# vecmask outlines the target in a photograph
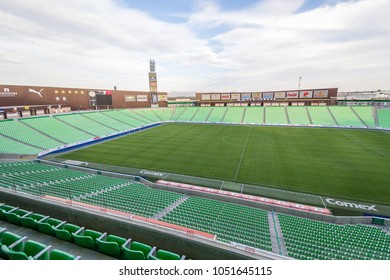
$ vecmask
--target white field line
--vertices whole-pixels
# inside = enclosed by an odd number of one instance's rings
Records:
[[[245,153],[249,138],[253,127],[251,126],[250,130],[247,136],[246,142],[243,149],[241,156],[236,172],[234,179],[234,182],[237,178],[238,174],[242,161],[244,153]]]

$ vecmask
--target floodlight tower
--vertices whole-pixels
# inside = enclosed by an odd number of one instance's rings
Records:
[[[152,108],[156,108],[159,107],[158,104],[157,84],[157,76],[155,70],[155,61],[152,59],[150,59],[150,63],[149,82],[149,88],[150,94],[151,106]]]

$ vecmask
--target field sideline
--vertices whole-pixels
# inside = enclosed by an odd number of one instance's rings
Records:
[[[390,164],[390,135],[381,131],[343,129],[275,127],[187,124],[165,124],[155,128],[61,155],[61,158],[162,171],[263,186],[273,186],[299,192],[376,202],[389,206],[390,196],[390,179],[388,175]]]

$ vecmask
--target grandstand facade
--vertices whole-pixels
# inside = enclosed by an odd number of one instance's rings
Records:
[[[8,85],[0,85],[0,114],[3,118],[7,118],[7,113],[15,112],[21,116],[48,114],[57,111],[64,111],[57,109],[69,108],[74,111],[77,110],[103,109],[128,108],[142,108],[151,107],[152,99],[151,101],[150,92],[144,91],[134,91],[103,89],[79,88],[48,87],[44,86],[30,86]],[[167,107],[167,92],[157,92],[155,98],[155,102],[160,107]],[[100,95],[102,102],[99,103],[99,99],[95,98]]]
[[[217,92],[206,92],[196,93],[196,98],[199,106],[304,106],[327,105],[336,105],[337,99],[336,101],[338,89],[336,88],[325,88],[321,89],[305,89],[276,91],[256,92],[225,92],[221,93]]]

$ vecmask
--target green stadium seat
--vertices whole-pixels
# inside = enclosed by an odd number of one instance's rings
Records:
[[[21,217],[27,214],[30,214],[31,212],[21,209],[17,208],[15,208],[5,213],[5,215],[7,219],[8,222],[18,225],[21,225]]]
[[[122,246],[123,255],[123,259],[126,260],[146,260],[148,255],[152,249],[153,248],[149,245],[135,241],[132,242],[130,238]]]
[[[63,221],[57,219],[51,218],[48,216],[47,216],[38,221],[36,221],[36,225],[39,232],[54,236],[55,235],[54,228],[67,222]]]
[[[80,258],[80,256],[75,256],[66,252],[56,249],[55,249],[51,251],[50,252],[49,260],[79,260]]]
[[[42,220],[45,216],[40,214],[34,213],[29,213],[21,217],[20,218],[21,225],[24,227],[30,228],[36,230],[37,228],[37,222]]]
[[[148,260],[184,260],[185,258],[185,256],[180,257],[178,254],[170,252],[170,251],[163,250],[161,249],[156,252],[156,247],[154,247],[149,253],[147,257]]]
[[[13,244],[9,245],[11,246],[2,245],[2,251],[12,260],[48,260],[51,248],[51,246],[47,246],[41,243],[32,240],[28,240],[23,244],[22,248],[18,248],[21,250],[17,250],[15,244],[18,244],[18,241]]]
[[[74,238],[73,238],[72,234],[80,230],[81,228],[82,227],[73,224],[67,223],[62,223],[57,226],[53,228],[54,233],[56,237],[62,240],[70,242],[74,242]]]
[[[103,235],[101,232],[99,232],[82,227],[78,230],[76,232],[72,232],[72,236],[74,240],[75,244],[79,245],[79,246],[87,248],[93,250],[97,249],[97,247],[96,240]]]
[[[6,231],[5,227],[0,230],[1,235],[0,236],[0,257],[6,259],[8,259],[8,257],[3,251],[1,248],[2,245],[9,246],[13,244],[14,244],[16,250],[17,250],[21,249],[23,245],[22,242],[22,241],[26,239],[26,237],[21,237],[21,236],[11,232]],[[15,243],[18,242],[20,243]]]
[[[118,236],[112,235],[107,235],[106,233],[97,238],[96,241],[97,246],[99,252],[119,259],[122,255],[122,251],[121,248],[124,243],[125,245],[126,239]]]

